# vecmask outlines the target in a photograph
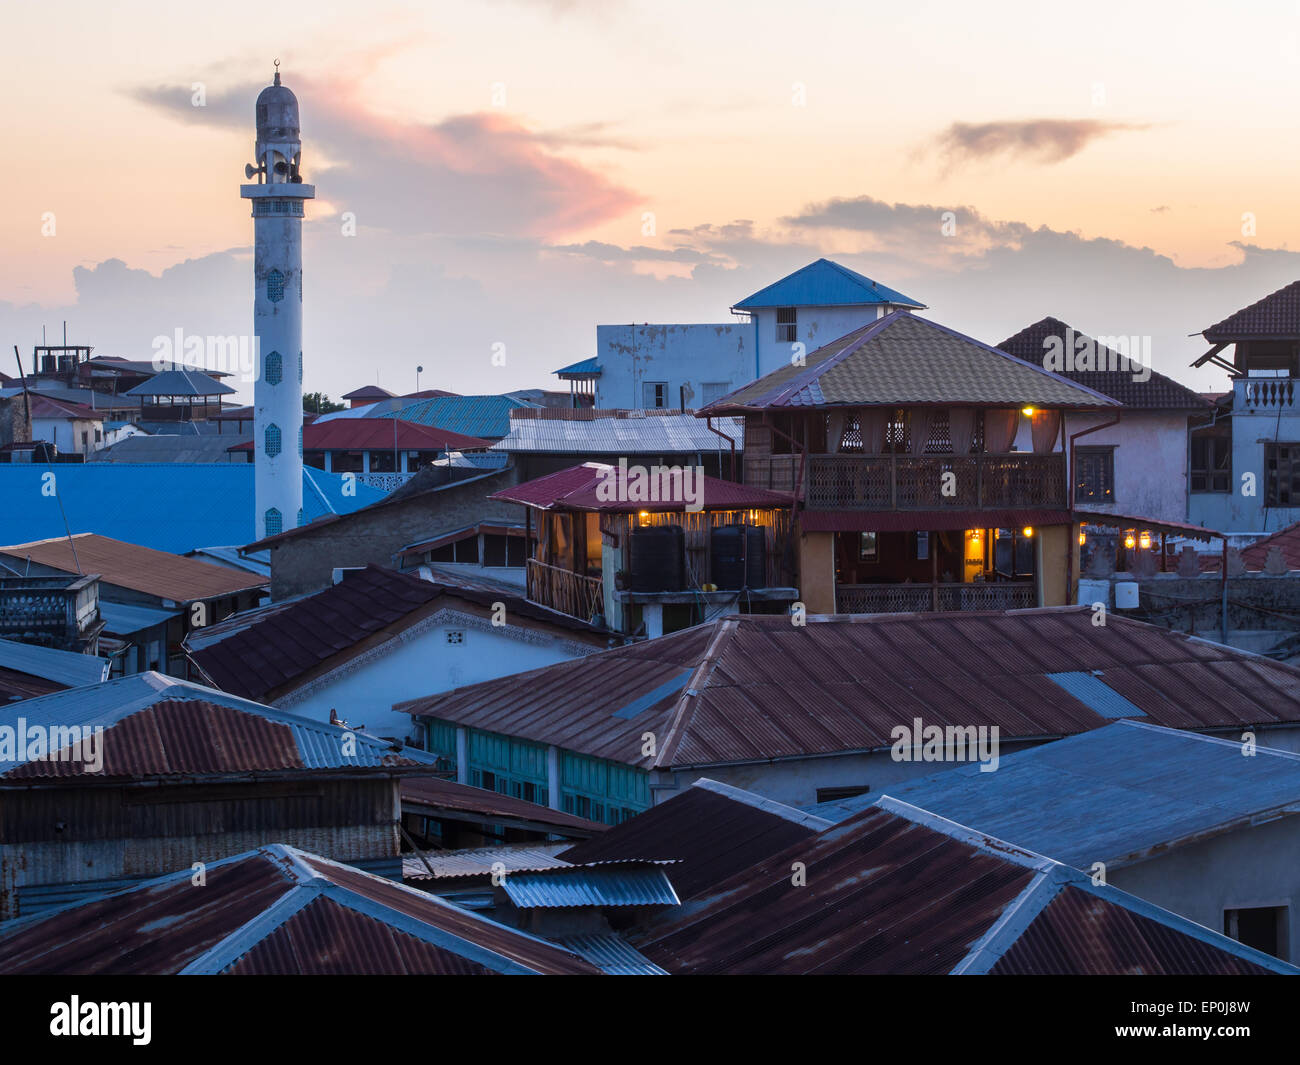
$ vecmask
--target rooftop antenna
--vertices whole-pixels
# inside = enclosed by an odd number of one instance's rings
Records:
[[[280,83],[280,76],[279,71],[280,61],[277,57],[274,61],[275,72],[274,77],[274,84],[278,86]]]

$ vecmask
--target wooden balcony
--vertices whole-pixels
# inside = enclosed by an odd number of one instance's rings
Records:
[[[526,569],[526,595],[528,600],[584,621],[591,621],[594,615],[604,613],[603,592],[603,580],[598,577],[589,577],[528,558]]]
[[[920,584],[915,583],[840,585],[836,588],[836,612],[848,614],[977,610],[1002,610],[1034,607],[1038,603],[1035,583],[1031,581]]]
[[[807,457],[805,504],[808,509],[843,510],[949,510],[1068,507],[1065,454],[1010,453],[961,456],[951,455],[816,455]]]

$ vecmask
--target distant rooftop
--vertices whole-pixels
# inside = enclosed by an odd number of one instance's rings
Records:
[[[1217,342],[1231,342],[1237,339],[1300,338],[1300,281],[1295,281],[1236,312],[1202,331],[1206,339]]]
[[[838,263],[821,258],[754,293],[734,305],[734,310],[750,310],[775,307],[889,305],[924,310],[925,305]]]

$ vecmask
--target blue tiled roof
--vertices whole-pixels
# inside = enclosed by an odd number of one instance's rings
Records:
[[[553,372],[557,375],[598,375],[603,371],[596,356],[569,365]]]
[[[254,511],[254,467],[252,463],[163,464],[45,464],[0,464],[0,497],[7,501],[0,509],[0,545],[18,544],[65,535],[61,501],[71,533],[92,532],[159,550],[181,553],[203,546],[249,543],[256,538]],[[347,513],[383,499],[385,493],[356,481],[354,495],[344,496],[342,476],[304,467],[304,514],[308,521],[333,513]],[[44,474],[53,471],[59,497],[43,495]]]
[[[477,437],[493,439],[505,437],[510,431],[509,411],[522,407],[535,407],[540,405],[503,395],[477,395],[471,396],[438,397],[420,401],[383,416],[390,417]]]
[[[868,305],[873,304],[891,304],[914,308],[925,308],[923,304],[835,262],[822,258],[762,289],[734,305],[737,310],[775,307]]]

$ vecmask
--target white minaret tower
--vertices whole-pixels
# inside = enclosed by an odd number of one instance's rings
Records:
[[[294,528],[302,523],[302,307],[301,228],[305,199],[314,198],[314,186],[303,184],[299,171],[301,148],[298,104],[293,92],[281,85],[277,59],[273,85],[260,92],[256,104],[256,163],[245,168],[247,178],[257,175],[258,184],[241,185],[241,197],[251,200],[255,234],[254,257],[255,290],[254,330],[258,345],[258,374],[254,384],[255,525],[258,539]]]

